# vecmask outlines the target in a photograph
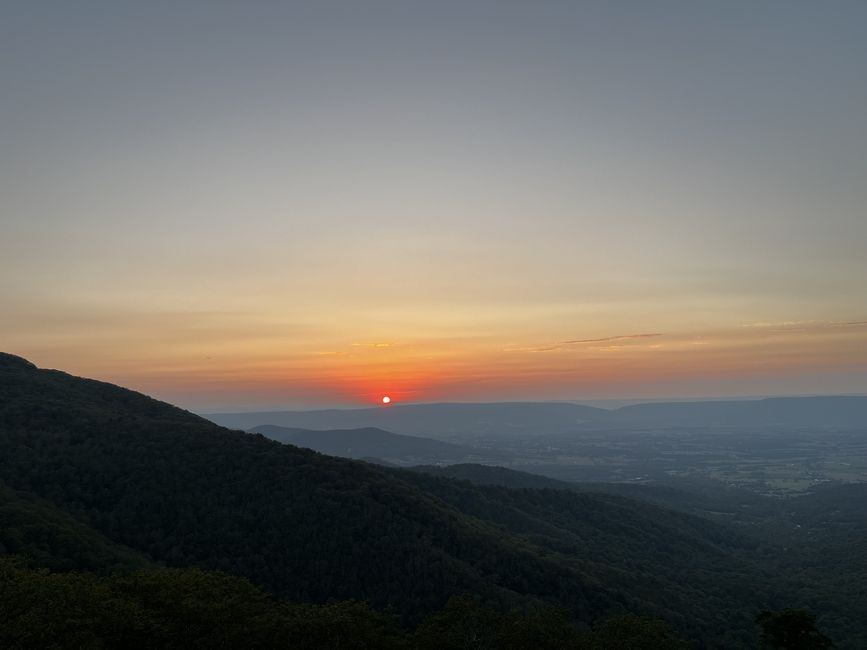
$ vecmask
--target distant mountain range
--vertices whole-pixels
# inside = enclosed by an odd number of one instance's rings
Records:
[[[250,430],[273,440],[339,457],[383,461],[388,464],[409,465],[427,462],[448,463],[460,463],[479,458],[506,457],[505,453],[492,450],[483,450],[427,438],[395,434],[378,428],[366,428],[322,431],[266,425],[261,425]]]
[[[690,402],[649,403],[626,406],[612,412],[611,422],[667,426],[776,426],[799,427],[867,427],[867,397],[857,396],[822,396],[816,397],[769,398],[757,400]]]
[[[461,403],[415,404],[347,410],[285,411],[210,414],[205,417],[223,426],[246,429],[267,425],[317,430],[373,427],[402,434],[446,439],[463,436],[496,434],[521,436],[566,433],[586,428],[695,426],[702,427],[867,427],[867,397],[855,396],[771,398],[756,400],[646,403],[611,410],[570,403],[525,402],[465,404]]]
[[[520,434],[568,431],[584,423],[604,416],[608,412],[603,409],[567,403],[456,403],[399,405],[359,409],[308,411],[288,411],[223,414],[212,414],[205,417],[223,426],[248,430],[264,424],[320,430],[374,427],[406,435],[438,437],[467,434],[504,433]]]

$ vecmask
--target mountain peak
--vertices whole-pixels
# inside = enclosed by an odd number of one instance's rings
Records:
[[[0,368],[37,369],[37,366],[22,357],[0,351]]]

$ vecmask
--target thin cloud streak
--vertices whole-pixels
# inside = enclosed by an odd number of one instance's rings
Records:
[[[608,342],[621,340],[638,339],[649,338],[663,336],[663,333],[643,333],[641,334],[623,335],[608,337],[593,339],[586,339],[562,341],[559,345],[574,345],[588,343]]]
[[[562,341],[553,345],[541,347],[510,348],[503,350],[506,352],[544,352],[560,350],[570,346],[592,343],[600,343],[627,340],[643,339],[663,336],[663,333],[640,333],[642,334],[621,335],[592,339],[582,339]]]
[[[746,323],[740,326],[744,328],[759,329],[765,329],[782,332],[785,331],[797,331],[822,330],[836,328],[867,325],[867,321],[837,321],[815,320],[803,320],[799,321],[765,322]]]

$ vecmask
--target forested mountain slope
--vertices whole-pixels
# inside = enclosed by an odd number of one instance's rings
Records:
[[[171,566],[202,566],[243,576],[286,598],[316,602],[353,597],[392,607],[408,621],[440,608],[451,595],[470,592],[493,604],[519,606],[542,601],[562,605],[580,620],[589,621],[613,610],[652,611],[708,644],[738,645],[754,638],[752,619],[757,608],[788,605],[777,584],[750,562],[742,540],[702,521],[623,499],[565,492],[476,489],[469,484],[325,456],[242,432],[227,430],[182,410],[116,386],[36,368],[20,359],[6,355],[0,358],[0,476],[12,489],[36,494],[109,539]]]
[[[689,489],[663,484],[587,483],[568,482],[501,467],[475,464],[459,464],[447,466],[415,466],[409,470],[440,477],[448,477],[479,486],[482,493],[492,489],[508,488],[507,492],[515,495],[568,490],[580,494],[595,492],[630,498],[619,500],[624,504],[634,504],[637,499],[659,505],[663,520],[671,521],[671,510],[702,515],[710,526],[700,532],[703,539],[712,538],[716,530],[729,545],[759,546],[751,555],[765,571],[776,574],[789,604],[796,603],[821,613],[824,627],[833,633],[840,647],[853,648],[867,647],[867,629],[863,615],[867,595],[867,484],[821,484],[805,495],[784,499],[762,496],[742,489],[705,485],[701,482],[688,483]],[[623,540],[652,539],[643,536],[615,535],[609,543],[622,558],[635,552],[622,548]],[[559,515],[542,515],[543,521],[563,521]],[[542,500],[544,507],[552,507],[557,502],[557,497]],[[690,580],[700,583],[703,578],[716,579],[711,572]],[[737,525],[711,526],[711,521],[733,522]],[[693,557],[693,552],[680,548],[680,557]],[[684,519],[692,527],[695,518]],[[663,587],[659,593],[672,593]]]
[[[29,493],[24,493],[13,490],[0,483],[0,555],[11,554],[19,556],[32,566],[49,568],[55,570],[86,570],[100,572],[141,568],[149,565],[145,557],[128,548],[114,543],[95,530],[83,524],[52,504]]]
[[[417,465],[406,469],[432,475],[468,481],[478,486],[499,486],[512,489],[523,489],[527,488],[565,490],[581,493],[589,492],[616,495],[657,505],[666,509],[698,515],[719,522],[732,522],[731,516],[736,514],[738,522],[757,523],[766,519],[774,534],[778,533],[770,520],[778,518],[786,509],[780,501],[764,497],[747,490],[726,486],[722,495],[717,484],[710,487],[693,481],[689,483],[689,489],[678,485],[683,482],[672,478],[669,483],[650,482],[644,483],[566,481],[503,467],[473,463],[462,463],[451,465]]]

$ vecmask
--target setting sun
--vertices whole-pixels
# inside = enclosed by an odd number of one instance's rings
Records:
[[[387,396],[383,396],[381,401],[382,401],[383,404],[387,404],[391,403],[391,399],[390,397],[386,395]]]

